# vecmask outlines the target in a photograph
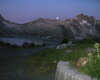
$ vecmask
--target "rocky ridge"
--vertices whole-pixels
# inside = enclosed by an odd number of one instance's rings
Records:
[[[73,18],[65,20],[52,20],[45,18],[47,19],[43,18],[40,18],[31,22],[23,24],[19,24],[11,22],[5,19],[0,15],[0,36],[19,36],[34,37],[34,36],[43,38],[54,39],[60,39],[60,40],[68,38],[66,39],[70,39],[79,40],[89,37],[94,38],[100,38],[100,21],[95,19],[93,16],[89,16],[82,14],[80,14],[78,15]]]

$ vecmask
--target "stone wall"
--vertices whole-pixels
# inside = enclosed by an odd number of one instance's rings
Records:
[[[72,66],[69,66],[69,62],[66,62],[60,61],[57,66],[56,75],[55,76],[55,80],[91,80],[91,78],[89,76],[85,75],[84,75],[76,70],[70,67]],[[95,80],[95,79],[94,78],[94,80]]]

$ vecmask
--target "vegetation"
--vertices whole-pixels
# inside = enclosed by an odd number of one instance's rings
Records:
[[[21,46],[24,48],[36,47],[44,46],[44,44],[42,45],[36,45],[33,43],[23,42],[25,43]]]
[[[50,48],[48,48],[32,56],[30,56],[25,60],[24,67],[27,67],[25,69],[30,72],[34,73],[35,72],[43,73],[55,70],[56,66],[58,61],[61,60],[61,56],[64,55],[60,53],[62,53],[66,50],[65,49],[57,50]]]
[[[31,72],[34,73],[39,73],[37,72],[42,73],[46,73],[50,71],[54,71],[56,68],[58,61],[62,60],[63,61],[70,61],[74,63],[72,64],[75,64],[77,60],[81,57],[83,57],[87,56],[88,50],[87,52],[87,48],[89,48],[93,47],[93,45],[94,43],[90,41],[91,42],[86,43],[86,42],[81,43],[81,42],[74,43],[75,45],[76,46],[68,47],[67,47],[63,49],[59,49],[49,48],[45,49],[38,53],[32,56],[27,57],[27,58],[23,64],[23,65],[26,71],[27,70],[30,74]],[[72,52],[68,53],[67,54],[67,50],[72,50]]]
[[[67,39],[63,39],[61,43],[68,43],[69,40],[66,38]]]
[[[23,67],[22,65],[23,69],[25,69],[28,73],[32,74],[31,73],[33,74],[34,72],[35,74],[38,73],[47,73],[51,71],[55,71],[56,69],[57,64],[60,60],[65,61],[70,61],[71,65],[72,66],[73,66],[79,69],[76,65],[77,62],[79,58],[83,57],[89,57],[90,61],[89,60],[88,64],[83,67],[80,68],[82,72],[84,72],[86,74],[90,75],[92,78],[95,77],[99,80],[100,76],[100,57],[97,56],[100,56],[100,51],[99,49],[100,47],[96,47],[95,45],[96,50],[97,48],[97,53],[96,55],[92,55],[90,52],[88,56],[87,56],[88,50],[86,49],[91,48],[93,48],[95,42],[93,40],[89,39],[85,39],[81,41],[72,41],[75,45],[71,47],[67,47],[63,49],[47,48],[38,53],[34,55],[29,56],[26,58],[25,59],[24,63],[23,61],[22,63]],[[23,46],[23,48],[27,48],[32,47],[35,45],[33,44],[24,43]],[[0,45],[12,46],[11,45],[7,43],[7,44],[0,42]],[[71,50],[71,52],[69,53],[67,53],[67,50]],[[15,46],[17,45],[13,46],[13,47],[17,47]]]
[[[15,48],[31,48],[43,46],[47,46],[45,44],[41,45],[36,45],[33,43],[24,42],[22,46],[15,45],[17,44],[12,45],[9,43],[0,42],[0,46],[10,47]]]
[[[100,76],[100,44],[96,43],[95,46],[96,50],[96,54],[94,56],[93,53],[90,53],[88,54],[89,60],[87,64],[85,66],[81,67],[81,71],[89,75],[90,76],[92,77],[90,78],[97,78],[97,80],[99,80]]]
[[[17,44],[11,45],[10,43],[0,42],[0,46],[10,47],[15,48],[21,48],[21,46],[15,45]]]

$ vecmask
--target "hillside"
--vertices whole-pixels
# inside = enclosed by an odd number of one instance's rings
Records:
[[[100,21],[95,19],[93,16],[89,16],[82,14],[80,14],[78,15],[73,18],[65,20],[52,20],[45,18],[47,19],[43,18],[40,18],[31,22],[23,24],[19,24],[11,22],[7,20],[0,15],[0,36],[4,36],[17,37],[15,36],[21,37],[25,37],[23,36],[30,37],[35,37],[33,36],[43,38],[58,39],[67,39],[65,38],[79,40],[89,37],[94,38],[100,38]]]

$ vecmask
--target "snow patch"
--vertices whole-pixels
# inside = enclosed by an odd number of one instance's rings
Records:
[[[92,25],[86,21],[88,20],[82,20],[82,22],[78,22],[82,25],[85,24],[89,26]]]

